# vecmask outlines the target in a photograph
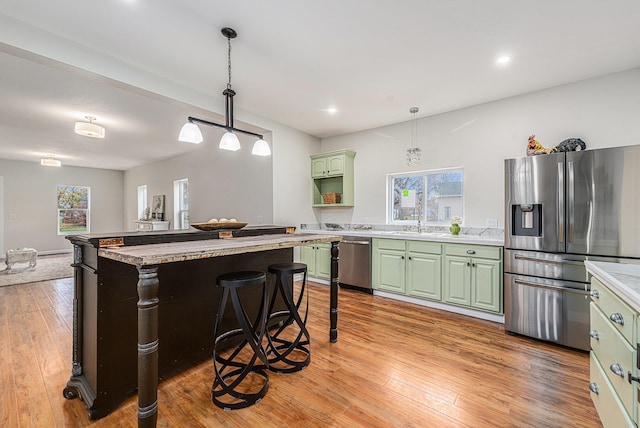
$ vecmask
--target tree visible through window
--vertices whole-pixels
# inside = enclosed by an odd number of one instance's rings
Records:
[[[86,233],[90,232],[89,212],[90,204],[90,187],[82,186],[59,185],[57,188],[58,222],[58,235],[73,233]]]
[[[463,169],[457,168],[455,169],[422,171],[402,174],[392,174],[388,176],[389,195],[388,206],[388,217],[389,223],[417,223],[418,219],[425,223],[441,224],[448,223],[453,215],[463,217]]]

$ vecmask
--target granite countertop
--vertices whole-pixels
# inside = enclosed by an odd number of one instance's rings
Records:
[[[332,234],[294,233],[296,234],[276,234],[234,238],[179,242],[162,243],[109,248],[101,248],[98,252],[98,256],[137,266],[144,266],[214,257],[295,247],[309,244],[338,241],[342,239],[340,235]]]
[[[624,301],[640,313],[640,265],[631,264],[585,261],[586,270],[597,278],[605,285],[613,291]]]
[[[330,234],[344,236],[356,236],[376,238],[381,238],[440,242],[448,243],[475,244],[493,246],[504,246],[504,239],[492,236],[486,237],[479,235],[473,235],[461,234],[455,237],[449,233],[439,233],[425,232],[421,233],[410,231],[389,231],[367,230],[317,230],[305,229],[304,232],[319,234]]]

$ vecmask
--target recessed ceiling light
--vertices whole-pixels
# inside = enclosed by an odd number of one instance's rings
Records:
[[[504,55],[497,58],[496,63],[499,65],[504,65],[508,64],[511,60],[511,56],[505,55]]]
[[[337,108],[333,107],[331,107],[327,109],[327,112],[332,115],[336,114],[337,112]]]

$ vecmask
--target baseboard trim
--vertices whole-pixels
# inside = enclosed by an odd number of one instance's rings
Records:
[[[493,314],[467,308],[460,307],[439,302],[425,300],[403,295],[396,294],[378,290],[373,290],[374,295],[415,304],[423,306],[469,316],[485,320],[504,324],[504,315],[500,314]]]

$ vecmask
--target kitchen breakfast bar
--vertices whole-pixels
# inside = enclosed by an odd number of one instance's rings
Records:
[[[217,275],[238,270],[266,270],[269,264],[293,261],[293,247],[319,243],[331,243],[330,320],[329,341],[337,342],[338,282],[338,244],[342,237],[324,234],[292,234],[293,228],[265,228],[214,232],[159,232],[147,234],[127,233],[116,235],[85,235],[68,237],[74,246],[74,310],[72,375],[64,390],[65,398],[80,398],[86,403],[91,419],[105,416],[138,389],[138,426],[156,426],[158,409],[157,392],[158,380],[191,366],[211,356],[214,323],[221,292],[215,284]]]

